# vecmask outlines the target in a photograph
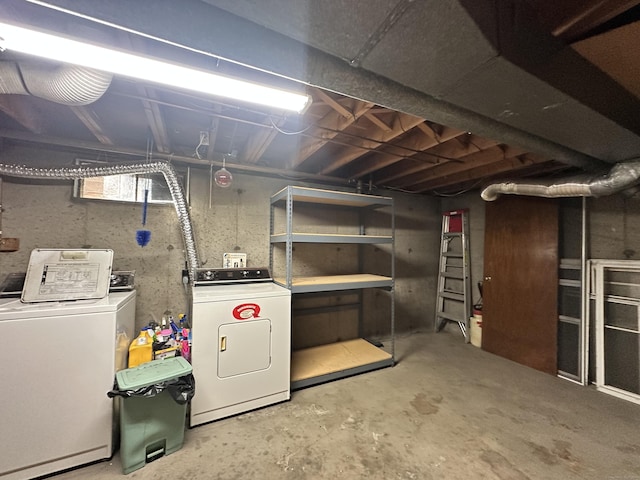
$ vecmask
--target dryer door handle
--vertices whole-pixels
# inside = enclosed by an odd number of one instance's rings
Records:
[[[220,336],[220,351],[222,352],[226,351],[227,345],[227,338],[226,336],[222,336],[221,338]]]

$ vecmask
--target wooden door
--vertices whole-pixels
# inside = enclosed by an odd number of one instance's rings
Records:
[[[486,204],[483,298],[483,322],[482,349],[542,371],[553,374],[557,374],[557,307],[558,273],[558,209],[556,200],[535,197],[513,196],[502,196],[497,201]]]

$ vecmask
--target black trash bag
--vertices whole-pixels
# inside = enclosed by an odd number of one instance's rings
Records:
[[[114,383],[113,390],[106,393],[109,398],[120,397],[126,398],[133,397],[153,397],[166,390],[178,405],[183,405],[189,402],[195,393],[195,379],[193,374],[186,375],[143,387],[133,390],[122,390],[118,388],[117,381]]]

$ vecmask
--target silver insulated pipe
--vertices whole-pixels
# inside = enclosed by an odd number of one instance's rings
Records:
[[[117,164],[93,167],[77,166],[79,167],[47,168],[31,167],[16,165],[0,164],[0,176],[55,180],[66,180],[105,176],[132,174],[139,174],[162,173],[170,190],[180,225],[186,252],[187,263],[190,274],[190,283],[192,287],[198,265],[197,252],[191,220],[183,191],[173,167],[167,162],[156,161],[147,163],[131,164]]]
[[[0,94],[14,94],[31,95],[64,105],[75,106],[87,105],[96,101],[103,95],[110,85],[112,80],[112,74],[88,68],[71,65],[41,65],[24,62],[19,64],[12,62],[0,62]]]
[[[615,194],[630,189],[640,182],[640,161],[630,161],[616,164],[608,172],[595,176],[579,176],[547,181],[531,182],[503,182],[490,185],[481,192],[481,197],[486,201],[495,201],[501,193],[552,198],[561,197],[600,197]]]

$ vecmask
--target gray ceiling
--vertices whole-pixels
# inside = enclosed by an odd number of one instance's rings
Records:
[[[521,0],[322,0],[180,0],[111,0],[107,2],[78,2],[74,0],[43,0],[37,5],[21,0],[7,0],[0,11],[2,16],[29,23],[47,22],[40,14],[44,5],[70,14],[56,29],[71,30],[77,21],[109,25],[179,47],[180,52],[192,51],[279,76],[282,82],[316,87],[408,114],[442,126],[458,129],[573,166],[591,170],[639,156],[640,148],[640,101],[541,26],[536,12]]]

